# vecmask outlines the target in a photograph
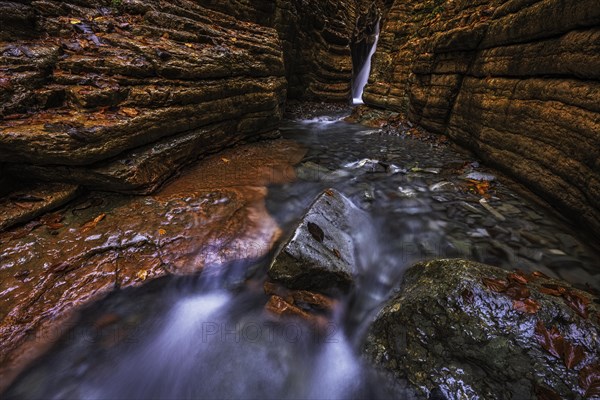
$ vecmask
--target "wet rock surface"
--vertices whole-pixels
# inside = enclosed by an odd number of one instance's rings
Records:
[[[367,334],[363,350],[365,356],[378,366],[398,379],[406,379],[421,392],[422,398],[475,398],[498,399],[554,398],[598,398],[598,368],[600,357],[600,310],[598,295],[575,289],[564,281],[546,278],[543,274],[515,273],[486,265],[457,259],[449,259],[419,263],[408,270],[398,291],[377,315]]]
[[[354,278],[357,272],[355,257],[355,249],[352,236],[352,232],[357,229],[359,221],[364,220],[359,209],[341,193],[333,189],[327,189],[320,195],[309,208],[294,231],[290,239],[285,242],[269,268],[269,277],[274,280],[290,288],[329,291],[335,289],[347,291],[354,285]]]
[[[283,47],[289,98],[310,101],[347,102],[351,97],[351,83],[358,66],[352,62],[364,63],[364,57],[352,57],[357,54],[356,48],[363,49],[369,37],[366,31],[372,28],[383,11],[384,6],[381,0],[320,1],[316,0],[280,0],[272,1],[267,4],[259,4],[251,0],[233,0],[229,1],[206,1],[206,6],[235,16],[243,20],[258,21],[277,30]]]
[[[4,41],[0,48],[0,97],[3,101],[0,110],[3,120],[0,126],[0,160],[7,163],[6,170],[20,178],[78,183],[107,190],[148,192],[154,190],[179,168],[200,157],[240,142],[273,135],[281,116],[286,87],[282,51],[277,32],[271,28],[235,19],[230,16],[207,9],[194,2],[182,0],[166,6],[159,2],[89,2],[84,6],[67,2],[34,2],[7,9],[3,18],[12,21],[28,15],[35,15],[35,28],[28,33],[13,31],[11,35],[3,34]]]
[[[395,1],[385,16],[378,49],[373,59],[372,81],[365,89],[364,100],[366,104],[403,113],[413,122],[435,133],[442,133],[471,150],[491,165],[513,176],[592,232],[600,233],[600,209],[596,200],[600,190],[599,141],[599,118],[600,108],[598,40],[600,21],[600,12],[594,0],[573,2],[564,0],[538,1],[464,1],[446,2],[432,1]]]
[[[76,308],[99,299],[116,290],[139,285],[165,275],[184,275],[200,272],[207,266],[216,266],[233,261],[257,259],[268,253],[280,234],[278,226],[265,209],[264,198],[267,192],[266,185],[295,179],[292,163],[299,161],[305,151],[290,141],[273,141],[267,143],[242,146],[208,158],[171,182],[155,195],[138,197],[93,192],[72,204],[29,224],[0,233],[0,335],[1,339],[0,354],[2,383],[7,384],[24,362],[39,353],[54,336],[46,333],[61,322]]]
[[[78,194],[78,187],[74,185],[64,184],[28,184],[20,187],[0,198],[0,232],[15,225],[23,223],[35,218],[46,212],[59,207],[71,200]],[[8,181],[6,185],[12,186]]]

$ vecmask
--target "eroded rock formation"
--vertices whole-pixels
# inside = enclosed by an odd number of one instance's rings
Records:
[[[541,0],[512,0],[456,1],[431,0],[425,1],[395,1],[385,18],[370,83],[365,90],[364,101],[370,105],[407,113],[411,120],[434,132],[446,134],[459,143],[471,149],[490,164],[516,177],[555,206],[595,232],[600,232],[600,207],[597,199],[600,194],[600,9],[595,1]]]
[[[158,1],[98,1],[89,2],[34,1],[21,4],[3,2],[0,56],[0,113],[3,119],[0,129],[0,161],[6,163],[4,173],[13,177],[77,183],[100,189],[137,192],[151,192],[181,166],[199,157],[231,145],[263,136],[272,136],[280,119],[286,91],[282,52],[277,32],[270,28],[236,19],[186,0],[165,3]]]
[[[99,299],[114,290],[135,286],[169,274],[180,275],[198,273],[208,266],[218,267],[233,261],[254,260],[267,254],[281,233],[277,224],[268,214],[264,200],[268,184],[288,182],[296,178],[292,165],[303,157],[305,151],[292,142],[278,140],[241,146],[207,158],[151,196],[125,196],[118,194],[92,193],[76,202],[26,225],[0,233],[0,320],[0,392],[18,372],[23,363],[35,356],[63,332],[61,323],[76,308]]]
[[[220,10],[239,18],[254,21],[273,27],[277,30],[282,41],[288,85],[288,95],[291,99],[346,102],[350,100],[353,69],[359,68],[366,54],[361,59],[360,54],[364,52],[365,43],[372,39],[369,35],[383,8],[383,3],[379,0],[322,1],[316,0],[279,0],[259,4],[250,0],[238,0],[227,2],[212,0],[206,2],[208,7]],[[359,61],[353,67],[353,59]],[[356,57],[352,57],[353,50]]]

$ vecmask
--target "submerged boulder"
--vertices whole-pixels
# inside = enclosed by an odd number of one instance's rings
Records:
[[[484,264],[458,260],[436,260],[417,264],[407,271],[399,292],[385,304],[368,331],[363,348],[364,355],[377,366],[401,381],[407,380],[427,398],[467,399],[596,398],[600,395],[600,302],[597,296],[574,288],[565,282],[548,278],[540,273],[511,272]]]
[[[355,248],[352,238],[352,224],[360,220],[362,213],[352,202],[339,192],[333,189],[326,189],[313,203],[303,217],[291,236],[280,250],[269,268],[269,274],[270,278],[290,288],[322,291],[336,288],[345,291],[354,285],[354,278],[357,274],[357,266],[355,258]]]

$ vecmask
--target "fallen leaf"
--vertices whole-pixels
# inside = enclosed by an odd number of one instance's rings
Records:
[[[189,48],[191,48],[194,46],[190,43],[184,43],[185,46]]]
[[[159,235],[164,235],[168,232],[166,230],[161,228],[161,229],[158,230]]]
[[[495,292],[502,293],[506,291],[508,287],[508,282],[505,281],[500,279],[490,278],[483,278],[482,280],[484,285],[489,289]]]
[[[138,115],[139,113],[139,111],[133,108],[127,107],[122,107],[119,111],[119,113],[123,114],[130,117],[134,117]]]
[[[588,304],[590,303],[589,299],[573,291],[569,291],[563,294],[563,299],[565,303],[579,315],[586,320],[588,317]]]
[[[538,290],[542,293],[553,296],[557,297],[561,297],[562,295],[563,294],[559,291],[551,288],[544,287],[542,287]]]
[[[86,232],[90,230],[95,228],[97,224],[101,221],[106,217],[106,213],[103,213],[94,218],[93,220],[86,223],[81,227],[81,232]]]
[[[341,259],[341,255],[340,251],[334,248],[333,250],[332,248],[332,251],[337,258],[340,259]]]
[[[19,239],[24,237],[38,227],[42,225],[43,224],[39,221],[34,220],[30,222],[18,229],[13,232],[11,238],[10,236],[10,240],[14,240]]]
[[[513,299],[518,300],[527,299],[530,295],[530,291],[526,286],[516,283],[512,282],[514,283],[510,283],[505,292],[506,294],[507,295]]]
[[[581,362],[582,362],[585,357],[584,347],[576,345],[565,341],[564,345],[564,349],[563,360],[565,365],[568,369],[572,369]]]
[[[535,391],[537,398],[537,400],[562,400],[562,398],[556,392],[549,388],[544,387],[536,384],[535,387]]]
[[[296,291],[292,291],[291,295],[293,299],[296,303],[303,303],[308,304],[317,308],[325,310],[332,310],[335,305],[335,301],[328,297],[318,293],[311,292],[304,290],[300,290]]]
[[[18,207],[23,209],[30,210],[33,208],[33,204],[31,203],[26,203],[14,202],[13,204]]]
[[[509,273],[507,277],[508,280],[514,282],[519,283],[524,285],[528,283],[528,279],[522,274],[518,273],[514,272],[516,273]]]
[[[563,286],[562,286],[555,284],[542,284],[542,287],[554,291],[558,292],[561,296],[565,293],[566,293],[567,289]]]
[[[276,315],[281,316],[291,316],[300,317],[306,320],[312,320],[314,317],[308,313],[297,307],[291,304],[281,297],[276,295],[273,295],[266,304],[265,309],[270,312]]]
[[[230,159],[223,157],[220,159],[225,163],[229,163],[230,161]]]
[[[331,197],[335,196],[334,195],[334,191],[330,189],[327,189],[325,192],[325,194]]]
[[[466,288],[461,292],[461,296],[465,301],[466,302],[470,304],[474,303],[475,297],[473,292],[469,289]]]
[[[82,23],[82,21],[78,19],[70,19],[70,24],[74,25]]]
[[[588,398],[596,396],[600,396],[600,364],[590,364],[581,369],[579,375],[579,384],[581,388],[585,391],[584,397]]]
[[[322,243],[323,241],[325,236],[323,231],[317,224],[310,222],[308,222],[308,230],[314,239]]]
[[[141,280],[143,281],[147,279],[148,275],[148,271],[146,270],[140,270],[136,273],[136,277]]]
[[[548,352],[558,358],[562,358],[563,353],[564,349],[564,337],[560,333],[557,328],[553,326],[549,331],[542,322],[538,321],[536,325],[535,332],[535,336],[539,344]]]
[[[539,271],[535,271],[531,273],[532,278],[533,277],[538,278],[551,279],[548,276],[543,273]]]
[[[534,314],[538,312],[540,308],[540,306],[535,300],[531,299],[527,299],[523,300],[513,300],[513,306],[515,310],[526,313],[530,314]]]
[[[49,230],[57,230],[63,227],[64,225],[61,223],[48,223],[46,224],[45,224]]]

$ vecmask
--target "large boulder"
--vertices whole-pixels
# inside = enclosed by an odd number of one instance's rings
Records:
[[[400,289],[385,305],[377,315],[367,334],[363,350],[367,358],[396,379],[409,381],[425,398],[470,399],[563,399],[600,398],[600,301],[598,297],[572,287],[565,282],[547,278],[538,273],[527,275],[473,262],[457,260],[436,260],[417,264],[407,271]]]
[[[268,274],[271,279],[290,288],[323,291],[338,289],[345,292],[354,286],[354,279],[358,273],[355,251],[355,246],[352,235],[358,229],[358,225],[363,219],[363,213],[353,203],[337,190],[328,189],[319,195],[304,215],[292,234],[280,249],[269,268]]]
[[[595,0],[534,0],[520,1],[486,0],[478,1],[396,0],[384,19],[378,50],[374,56],[371,80],[365,89],[364,100],[367,105],[406,113],[411,120],[436,133],[444,134],[473,151],[486,162],[513,176],[586,228],[600,234],[600,203],[596,200],[600,194],[600,69],[600,8]]]

